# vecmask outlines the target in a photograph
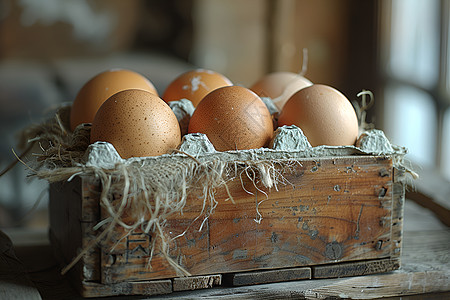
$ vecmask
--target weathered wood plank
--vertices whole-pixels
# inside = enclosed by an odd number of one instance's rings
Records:
[[[281,282],[291,281],[296,280],[311,279],[311,268],[307,267],[302,267],[298,268],[294,268],[274,270],[245,272],[243,273],[229,274],[225,275],[225,280],[227,284],[234,286],[252,285],[259,284]]]
[[[439,272],[428,271],[430,272],[424,272],[408,273],[398,272],[381,276],[377,275],[349,278],[346,280],[333,283],[305,291],[304,296],[322,299],[329,297],[349,298],[358,299],[373,299],[383,297],[405,296],[409,295],[449,291],[450,287],[449,277]]]
[[[195,290],[200,289],[211,288],[215,286],[220,286],[222,283],[222,274],[218,274],[214,275],[205,275],[201,276],[183,277],[173,278],[173,291],[178,291]]]
[[[447,271],[447,275],[450,276],[450,227],[445,230],[429,230],[405,232],[402,259],[404,266],[402,263],[402,269],[408,271],[441,270]]]
[[[408,223],[420,219],[420,227],[414,226],[406,226],[403,239],[402,268],[394,272],[356,277],[349,277],[334,279],[315,279],[236,287],[217,287],[213,289],[196,290],[158,296],[157,299],[200,299],[299,299],[306,297],[317,299],[335,298],[370,299],[392,297],[404,297],[410,295],[421,294],[410,299],[446,299],[450,297],[450,253],[448,245],[450,245],[450,231],[437,226],[433,222],[437,220],[432,214],[410,201],[406,201],[405,219]],[[30,277],[45,299],[83,299],[67,284],[67,278],[58,276],[50,247],[36,249],[36,246],[21,246],[16,253],[27,269],[32,271]],[[423,295],[423,291],[434,293],[445,292],[442,294]]]
[[[96,245],[92,247],[92,241],[96,239],[98,232],[94,231],[94,227],[100,220],[100,203],[99,199],[101,191],[101,186],[99,180],[84,180],[83,178],[81,188],[81,195],[82,199],[80,220],[81,226],[81,232],[83,237],[81,246],[79,250],[91,247],[86,255],[83,256],[82,263],[83,267],[81,271],[82,281],[97,281],[101,280],[100,255],[100,248]]]
[[[313,274],[313,278],[334,278],[356,276],[366,275],[386,272],[398,269],[400,266],[399,260],[395,259],[380,259],[378,260],[342,263],[329,265],[317,266],[312,266]]]
[[[197,231],[203,219],[191,224],[204,203],[195,195],[190,196],[182,215],[176,214],[167,219],[166,228],[169,237],[177,236],[190,226],[183,236],[177,239],[170,245],[172,258],[177,261],[193,275],[201,275],[289,267],[293,267],[367,259],[389,258],[395,246],[391,239],[391,229],[393,192],[392,181],[393,176],[392,161],[384,157],[363,157],[344,157],[329,159],[306,159],[297,164],[292,173],[284,173],[285,178],[292,184],[279,187],[278,191],[264,189],[261,185],[256,189],[253,182],[246,177],[232,181],[228,185],[235,202],[223,201],[227,196],[225,189],[217,191],[216,199],[219,203],[214,212],[205,223],[201,232]],[[123,239],[124,231],[118,227],[102,251],[102,282],[107,284],[129,280],[140,280],[177,277],[176,273],[158,251],[158,241],[150,269],[147,263],[151,236],[141,237],[130,243],[130,237]],[[258,213],[262,219],[257,223]]]
[[[50,224],[49,236],[61,269],[68,264],[77,254],[78,249],[81,247],[85,238],[82,231],[82,223],[80,222],[82,214],[82,205],[83,201],[81,191],[81,186],[82,182],[81,178],[77,177],[71,182],[59,182],[50,184],[49,197],[49,226]],[[82,275],[83,263],[79,263],[73,267],[70,274],[74,283],[79,283],[83,280]]]
[[[404,213],[405,191],[405,169],[402,167],[397,167],[393,169],[392,190],[392,209],[391,230],[392,250],[391,254],[391,258],[398,258],[401,256],[403,233],[403,221]]]
[[[49,194],[49,206],[50,224],[49,236],[61,269],[68,265],[77,256],[79,252],[90,244],[92,240],[96,238],[96,233],[93,228],[99,220],[100,209],[99,208],[99,201],[100,185],[83,179],[79,177],[75,177],[72,182],[60,182],[51,184]],[[96,246],[91,248],[81,259],[78,263],[71,268],[68,274],[73,284],[81,292],[83,288],[82,282],[87,281],[100,281],[100,249]]]
[[[145,281],[135,282],[124,282],[112,284],[103,284],[92,282],[83,282],[82,287],[81,293],[83,297],[98,297],[122,295],[144,295],[148,296],[169,294],[172,293],[172,281],[168,279],[166,280]]]

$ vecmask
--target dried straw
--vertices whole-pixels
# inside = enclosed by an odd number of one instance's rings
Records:
[[[89,144],[90,125],[79,126],[73,133],[68,130],[68,117],[69,107],[63,107],[56,114],[54,119],[28,129],[25,134],[30,142],[37,142],[41,145],[42,153],[36,155],[36,162],[33,166],[34,176],[51,182],[66,181],[76,176],[81,176],[99,180],[101,186],[100,205],[107,216],[92,229],[100,231],[97,237],[86,247],[62,270],[63,274],[70,270],[80,259],[94,247],[98,246],[103,247],[118,225],[125,233],[122,239],[137,230],[153,236],[150,256],[147,267],[151,268],[151,257],[158,251],[180,276],[186,276],[190,273],[169,254],[170,250],[169,246],[176,239],[184,235],[188,228],[178,236],[170,238],[165,232],[164,225],[168,217],[177,213],[182,213],[191,192],[200,193],[203,200],[203,206],[191,223],[203,219],[199,230],[203,230],[203,226],[218,204],[215,194],[216,190],[223,187],[228,194],[226,201],[234,201],[227,187],[228,180],[249,178],[257,189],[264,193],[258,186],[277,189],[280,184],[289,184],[280,170],[291,172],[295,163],[288,160],[238,160],[230,161],[212,157],[201,161],[190,155],[174,150],[171,156],[150,160],[131,160],[116,164],[114,169],[106,169],[84,164],[85,154]],[[257,215],[256,222],[261,222],[262,217],[257,208],[265,199],[256,204]],[[113,250],[120,241],[108,251]],[[158,240],[159,249],[155,249]],[[122,219],[126,216],[127,222]]]
[[[56,114],[55,118],[27,129],[24,135],[27,141],[41,144],[42,153],[36,155],[36,163],[32,167],[34,176],[52,182],[67,181],[78,175],[100,181],[101,187],[100,204],[106,215],[93,229],[99,231],[97,237],[87,246],[61,272],[66,273],[87,253],[94,247],[106,247],[104,242],[119,226],[125,233],[122,240],[135,231],[147,233],[153,236],[150,256],[147,264],[150,269],[153,255],[159,252],[180,276],[190,275],[182,264],[169,255],[171,243],[176,239],[182,237],[195,221],[202,220],[199,230],[202,230],[205,223],[218,204],[215,194],[217,189],[224,188],[229,197],[223,201],[234,201],[226,184],[231,180],[241,180],[243,190],[251,194],[244,186],[244,179],[248,178],[259,192],[266,194],[260,187],[278,189],[278,185],[290,185],[284,175],[294,172],[296,165],[300,163],[297,158],[337,154],[349,155],[368,154],[353,146],[339,148],[333,147],[326,148],[320,147],[304,151],[296,158],[295,153],[279,151],[270,157],[249,153],[237,156],[225,153],[195,157],[174,149],[172,155],[165,155],[152,159],[132,159],[117,163],[112,170],[85,164],[85,155],[89,145],[90,125],[80,125],[74,132],[70,132],[68,123],[70,107],[62,107]],[[203,203],[201,210],[184,232],[174,237],[169,237],[164,229],[167,218],[174,214],[183,213],[187,199],[191,193],[200,193]],[[263,197],[255,206],[257,215],[254,221],[260,223],[263,217],[258,210],[260,205],[268,199]],[[402,165],[403,150],[399,148],[394,156],[399,158],[398,164]],[[363,104],[359,111],[360,116],[372,103],[366,103],[364,98]]]

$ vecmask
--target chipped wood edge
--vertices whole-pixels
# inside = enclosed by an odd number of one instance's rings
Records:
[[[402,250],[403,228],[404,205],[405,201],[405,169],[402,167],[393,167],[392,192],[392,207],[391,230],[391,239],[393,247],[391,253],[391,258],[394,258],[400,260]]]
[[[112,284],[103,284],[95,282],[85,281],[82,282],[82,288],[80,294],[84,297],[88,298],[97,297],[115,296],[124,295],[122,296],[141,295],[149,296],[158,295],[169,294],[173,292],[172,284],[172,280],[168,279],[164,280],[145,281],[133,282],[124,282]]]
[[[380,259],[336,264],[317,266],[312,267],[312,279],[337,278],[344,277],[359,276],[373,274],[382,273],[399,269],[400,265],[399,259]]]
[[[173,291],[180,291],[193,290],[211,288],[215,286],[220,286],[222,283],[222,277],[221,273],[216,275],[207,275],[201,276],[185,277],[173,278]]]
[[[226,284],[234,286],[243,286],[270,283],[282,282],[300,280],[307,279],[311,279],[311,267],[299,267],[297,268],[293,268],[273,270],[259,271],[246,272],[240,273],[228,274],[224,275]]]
[[[83,176],[81,183],[81,197],[82,201],[81,206],[81,214],[80,218],[81,228],[81,233],[83,237],[80,247],[83,249],[87,247],[91,242],[97,238],[97,234],[93,228],[97,224],[100,219],[100,204],[99,197],[101,188],[99,182]],[[82,272],[82,281],[101,281],[101,266],[100,262],[101,252],[99,246],[93,246],[82,258],[83,267]]]

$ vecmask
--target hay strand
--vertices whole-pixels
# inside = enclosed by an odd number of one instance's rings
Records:
[[[295,171],[299,161],[288,156],[283,156],[279,158],[251,155],[246,158],[214,154],[196,157],[179,150],[173,150],[171,154],[154,158],[124,160],[116,163],[114,168],[106,168],[86,163],[89,144],[90,124],[81,124],[72,133],[68,128],[68,107],[63,107],[56,114],[54,119],[28,129],[24,135],[25,139],[39,144],[43,153],[35,154],[36,164],[29,168],[33,171],[33,176],[52,182],[69,181],[78,176],[98,181],[101,187],[100,204],[103,216],[92,228],[97,234],[60,273],[65,274],[85,255],[96,246],[106,252],[111,251],[125,238],[136,231],[152,235],[150,251],[146,265],[151,271],[151,262],[154,255],[161,255],[180,277],[190,275],[179,259],[174,259],[170,246],[178,239],[185,235],[188,229],[197,221],[201,221],[198,231],[202,231],[219,203],[215,197],[218,189],[224,189],[228,200],[235,203],[228,186],[229,182],[235,180],[241,183],[243,190],[250,194],[255,194],[246,188],[244,182],[248,179],[259,194],[266,196],[262,199],[256,199],[255,208],[257,215],[255,222],[260,223],[263,218],[258,207],[269,198],[264,189],[278,188],[279,185],[292,185],[284,175]],[[174,237],[170,237],[166,227],[168,218],[176,214],[182,215],[188,198],[192,195],[202,200],[200,211],[192,219],[183,231]],[[121,232],[112,246],[110,240],[115,232]]]

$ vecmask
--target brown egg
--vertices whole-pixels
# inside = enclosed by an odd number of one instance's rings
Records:
[[[286,102],[294,93],[303,88],[312,85],[312,82],[300,75],[295,73],[289,72],[274,72],[268,74],[264,76],[249,88],[261,97],[270,97],[280,111]]]
[[[182,74],[169,84],[162,97],[164,101],[168,102],[182,99],[184,98],[190,100],[193,104],[195,108],[201,100],[210,92],[218,88],[226,86],[231,86],[232,82],[224,76],[214,71],[203,69],[197,69],[195,70],[189,71]]]
[[[268,145],[273,135],[273,128],[271,116],[266,106],[259,96],[248,89],[240,86],[229,86],[220,88],[213,91],[203,98],[192,115],[189,125],[188,133],[205,133],[217,151],[238,150],[260,148]]]
[[[344,145],[354,145],[358,135],[358,121],[355,111],[347,98],[341,92],[329,86],[317,84],[304,88],[296,93],[287,101],[280,114],[278,121],[278,126],[289,125],[295,125],[301,128],[305,135],[308,139],[312,146],[325,145],[331,145],[335,146]]]
[[[111,96],[120,91],[128,89],[140,89],[145,90],[157,95],[157,91],[151,82],[143,76],[133,71],[122,69],[114,69],[100,73],[88,81],[79,91],[72,105],[70,117],[70,125],[72,132],[79,124],[86,123],[92,123],[97,111],[103,103],[105,101]]]
[[[177,147],[181,141],[181,134],[179,125],[176,116],[165,102],[154,94],[143,90],[133,89],[119,92],[107,99],[100,108],[97,113],[92,124],[90,141],[93,143],[97,141],[104,141],[112,144],[122,158],[155,156],[167,153],[168,151]]]

